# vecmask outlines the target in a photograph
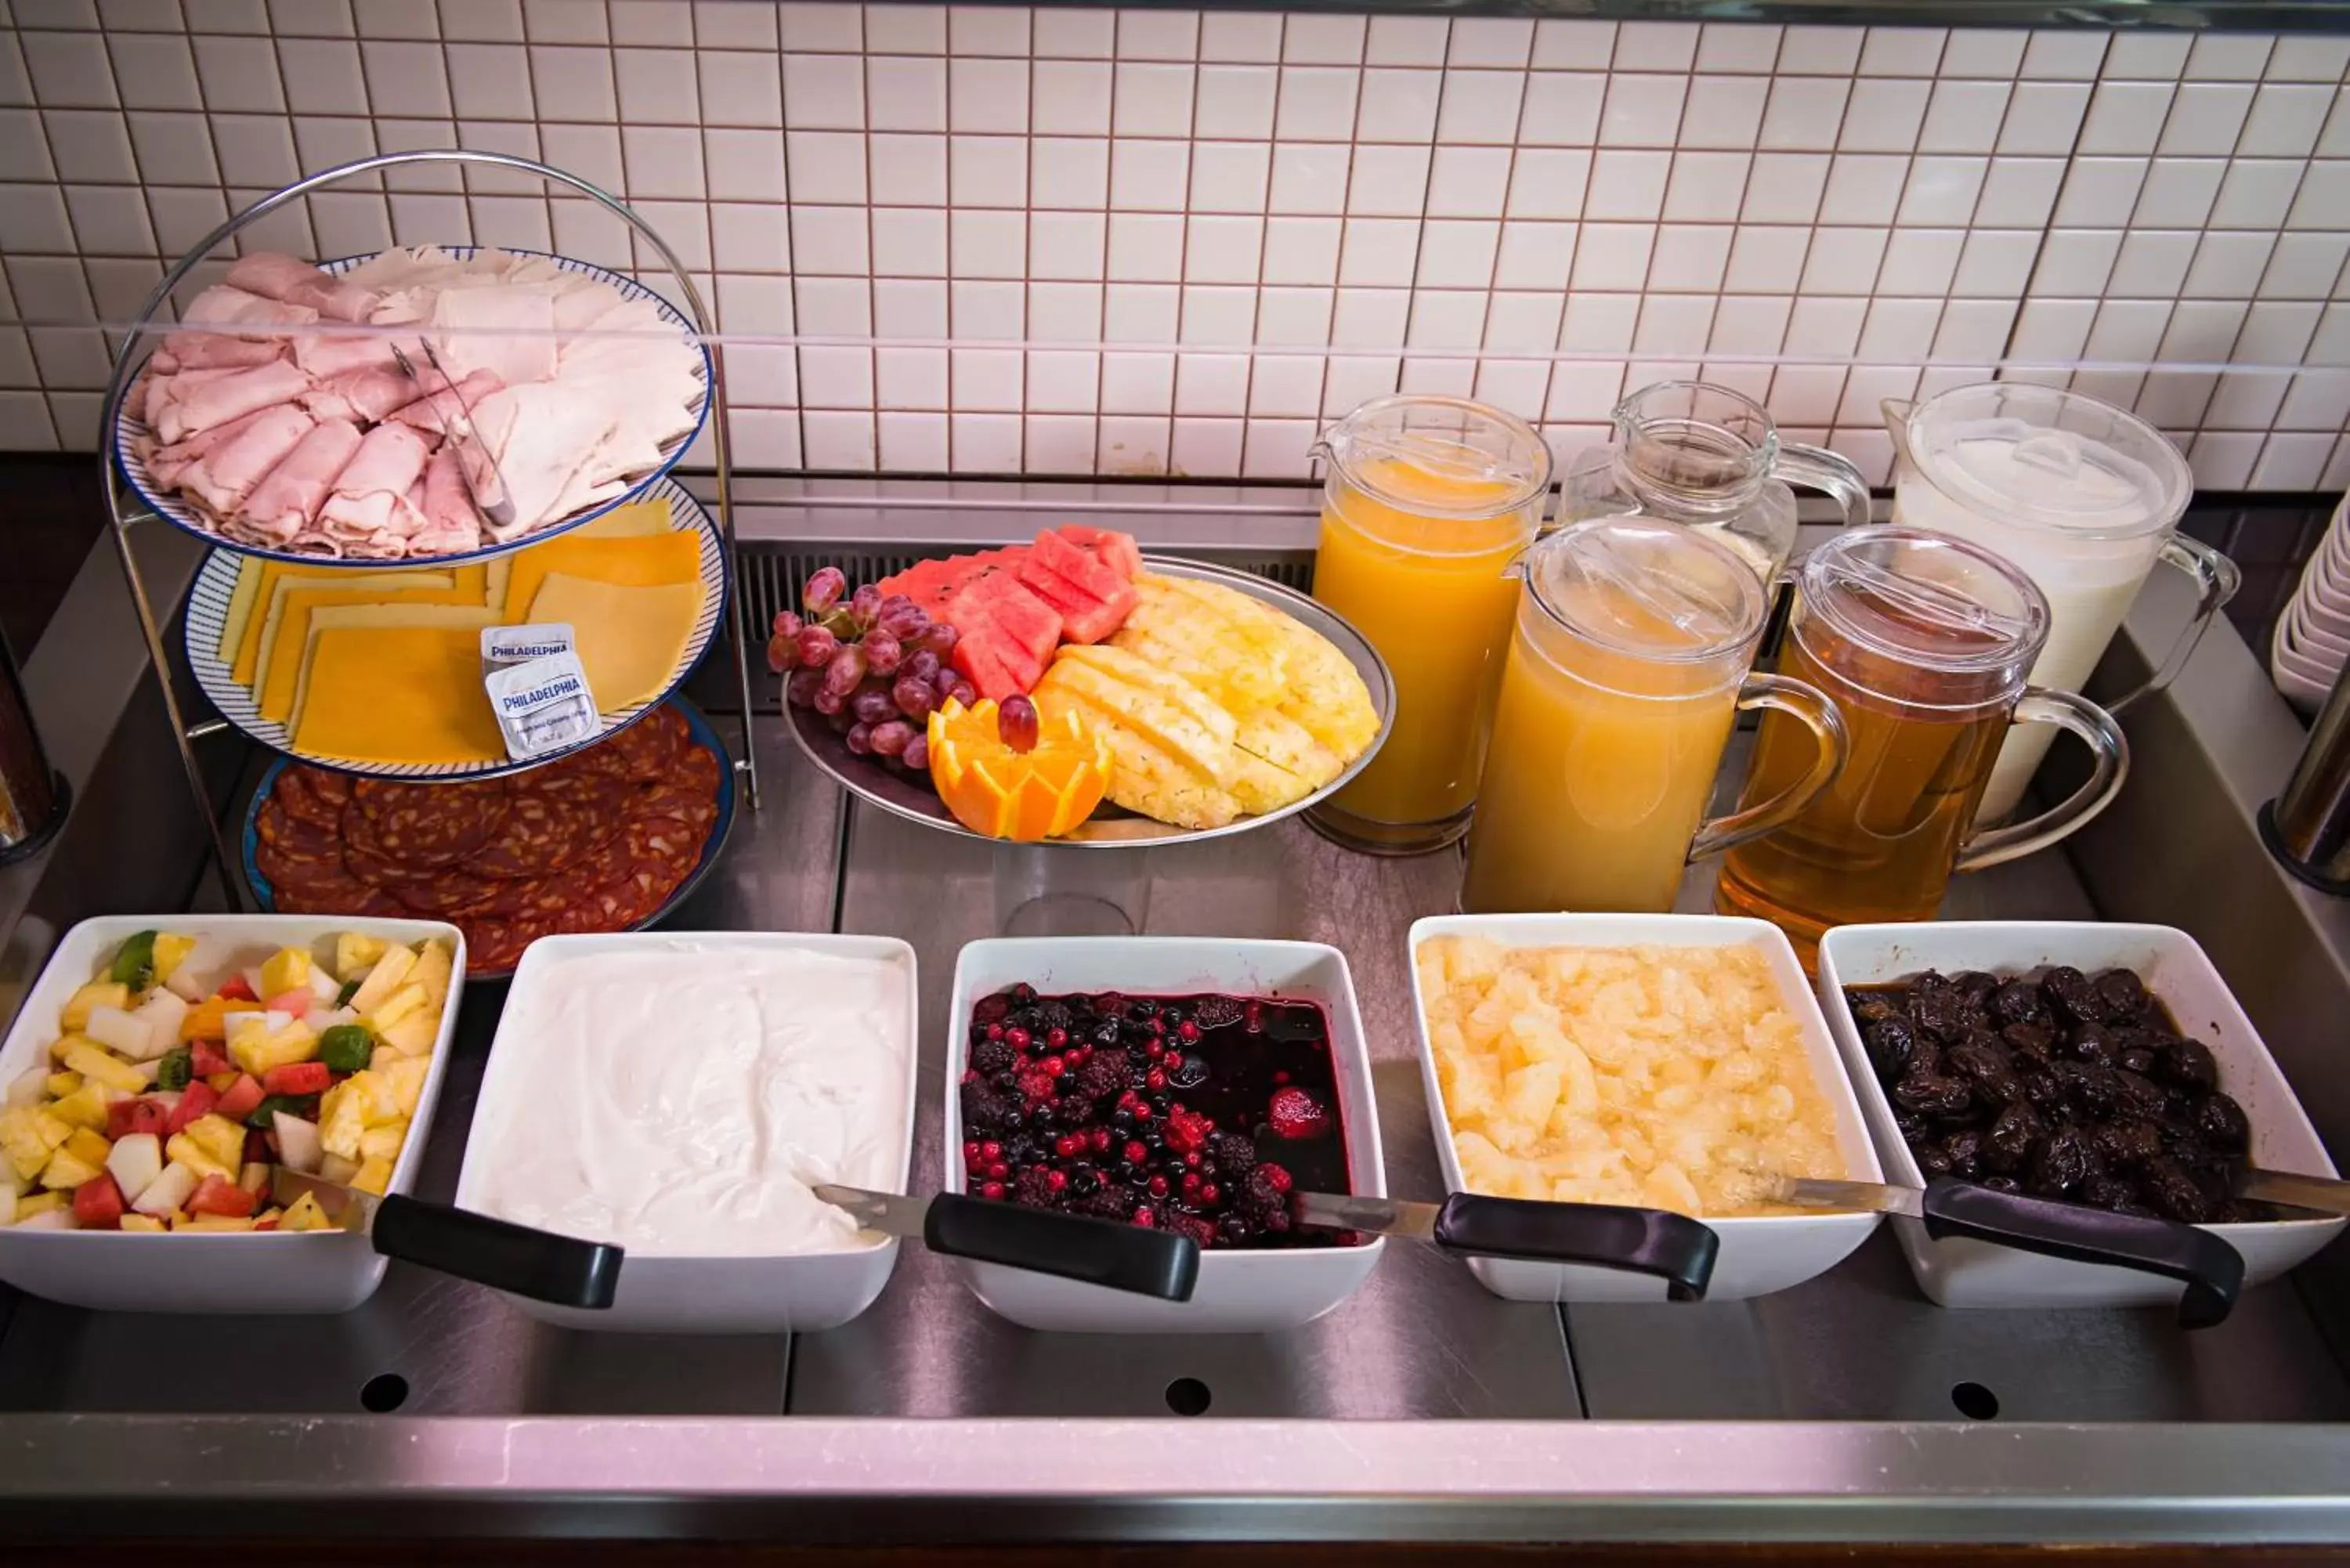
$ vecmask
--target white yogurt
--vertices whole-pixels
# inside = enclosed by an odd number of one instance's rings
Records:
[[[783,947],[708,946],[682,941],[658,949],[585,954],[539,967],[536,983],[510,1000],[497,1035],[498,1072],[519,1077],[528,1092],[508,1096],[496,1126],[475,1126],[473,1158],[486,1158],[473,1205],[498,1217],[656,1256],[776,1256],[870,1246],[847,1215],[813,1197],[809,1180],[893,1189],[905,1155],[907,1089],[915,1031],[906,965],[897,960],[851,959]]]

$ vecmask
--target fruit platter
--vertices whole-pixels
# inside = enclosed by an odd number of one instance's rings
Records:
[[[1041,532],[1030,545],[929,561],[853,591],[837,567],[811,574],[799,609],[776,615],[768,647],[769,667],[783,677],[790,732],[812,762],[858,797],[896,815],[966,836],[1098,847],[1186,842],[1244,831],[1302,811],[1353,778],[1384,742],[1395,706],[1392,678],[1377,652],[1354,628],[1309,598],[1259,577],[1203,563],[1143,556],[1129,535],[1071,524]]]

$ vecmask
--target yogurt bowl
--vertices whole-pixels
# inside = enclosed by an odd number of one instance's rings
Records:
[[[847,1321],[868,1307],[893,1272],[898,1242],[875,1237],[806,1189],[820,1180],[904,1194],[910,1176],[916,1059],[916,966],[912,948],[894,939],[820,933],[647,933],[546,938],[531,945],[515,973],[485,1070],[455,1199],[459,1207],[627,1249],[613,1306],[591,1313],[511,1296],[524,1313],[569,1327],[631,1331],[775,1334],[823,1330]]]

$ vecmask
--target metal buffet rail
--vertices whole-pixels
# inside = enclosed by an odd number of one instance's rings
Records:
[[[1810,1285],[1750,1303],[1560,1308],[1502,1303],[1432,1251],[1391,1247],[1369,1284],[1334,1314],[1284,1335],[1163,1338],[1035,1334],[993,1317],[935,1258],[910,1245],[879,1303],[844,1328],[790,1340],[565,1333],[520,1315],[488,1292],[395,1264],[378,1296],[348,1316],[208,1323],[202,1341],[232,1353],[160,1353],[156,1322],[0,1299],[0,1519],[17,1540],[46,1532],[772,1536],[815,1541],[1445,1539],[2350,1542],[2350,1397],[2343,1268],[2326,1258],[2247,1298],[2221,1329],[2184,1335],[2163,1312],[1957,1313],[1926,1303],[1886,1233]],[[1963,881],[1950,914],[2168,919],[2202,930],[2329,1136],[2350,1132],[2350,1086],[2334,1054],[2350,997],[2345,911],[2274,871],[2250,825],[2297,748],[2298,732],[2232,632],[2215,631],[2173,692],[2131,716],[2141,763],[2126,806],[2072,847]],[[936,1189],[946,997],[957,948],[993,925],[990,852],[849,803],[799,759],[772,711],[747,716],[768,791],[675,928],[834,929],[899,934],[919,952],[924,1049],[914,1189]],[[1152,853],[1152,931],[1312,938],[1346,950],[1364,1003],[1392,1189],[1428,1199],[1441,1191],[1412,1053],[1403,928],[1452,903],[1455,859],[1375,860],[1339,850],[1295,820],[1244,837]],[[789,579],[795,549],[902,554],[910,543],[1019,534],[1035,505],[1120,508],[1150,545],[1287,571],[1311,532],[1294,493],[1160,497],[1131,491],[934,493],[743,483],[740,508],[752,597]],[[52,851],[69,879],[0,886],[0,1010],[62,923],[95,909],[139,906],[145,891],[89,820]],[[470,992],[421,1192],[451,1195],[502,987]],[[154,755],[89,732],[87,711],[57,746],[87,810],[120,817]],[[2114,658],[2164,645],[2182,608],[2153,590]],[[103,619],[103,596],[86,583],[67,614]],[[136,678],[121,677],[106,723],[133,706]],[[181,887],[198,886],[192,825]],[[69,678],[105,682],[103,660]]]

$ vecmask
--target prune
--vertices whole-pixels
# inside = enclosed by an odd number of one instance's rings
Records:
[[[2111,1114],[2118,1095],[2118,1085],[2111,1069],[2093,1064],[2060,1060],[2052,1069],[2063,1088],[2064,1100],[2083,1119],[2100,1119]]]
[[[1983,1135],[1979,1129],[1969,1127],[1953,1132],[1945,1138],[1941,1146],[1949,1174],[1962,1179],[1974,1179],[1981,1174]]]
[[[2093,984],[2106,1023],[2125,1024],[2134,1023],[2147,1012],[2150,999],[2138,977],[2129,970],[2117,968],[2103,971],[2095,978]]]
[[[2019,1073],[2019,1079],[2026,1104],[2043,1111],[2051,1111],[2062,1106],[2063,1085],[2051,1071],[2031,1070]]]
[[[2198,1134],[2213,1149],[2230,1155],[2241,1154],[2249,1146],[2249,1121],[2240,1104],[2225,1093],[2215,1092],[2197,1107],[2193,1125]]]
[[[2003,1175],[1991,1175],[1981,1179],[1978,1184],[1987,1189],[2012,1196],[2022,1196],[2023,1190],[2022,1183],[2012,1176]]]
[[[2049,1059],[2056,1045],[2056,1032],[2046,1023],[2036,1021],[2007,1024],[1999,1031],[2002,1041],[2012,1051],[2043,1061]]]
[[[2116,1057],[2116,1065],[2142,1076],[2155,1071],[2158,1059],[2152,1050],[2140,1046],[2121,1051]]]
[[[2118,1088],[2118,1105],[2122,1113],[2147,1119],[2159,1117],[2167,1107],[2168,1096],[2161,1087],[2139,1074],[2122,1068],[2116,1068],[2113,1075]]]
[[[1863,1029],[1888,1019],[1904,1018],[1901,1010],[1887,993],[1849,988],[1847,992],[1847,1002],[1855,1020]]]
[[[2105,1210],[2118,1210],[2137,1201],[2137,1189],[2128,1180],[2110,1175],[2097,1175],[2085,1180],[2075,1197],[2078,1201]]]
[[[2050,1010],[2061,1023],[2074,1025],[2099,1020],[2102,1016],[2102,1007],[2087,977],[2079,970],[2067,966],[2055,966],[2048,970],[2041,979],[2039,989]]]
[[[2101,1024],[2091,1023],[2078,1025],[2070,1033],[2064,1046],[2064,1054],[2074,1060],[2102,1064],[2111,1064],[2116,1054],[2109,1037]]]
[[[1986,971],[1973,971],[1961,972],[1952,978],[1952,986],[1960,994],[1970,1009],[1979,1011],[1986,1005],[1988,998],[2002,983],[1998,976]]]
[[[1970,1111],[1973,1100],[1972,1086],[1965,1080],[1944,1075],[1910,1075],[1897,1085],[1892,1095],[1897,1103],[1923,1116],[1944,1121],[1961,1118]]]
[[[2053,1132],[2033,1160],[2025,1187],[2034,1196],[2053,1198],[2063,1197],[2095,1173],[2095,1162],[2085,1137],[2078,1127],[2066,1127]]]
[[[2217,1076],[2216,1062],[2208,1048],[2198,1042],[2180,1039],[2168,1050],[2162,1064],[2167,1077],[2180,1087],[2207,1092],[2216,1089]]]
[[[1973,1035],[1945,1054],[1946,1069],[1950,1075],[1980,1080],[2013,1075],[2014,1070],[2008,1053],[1991,1035]]]
[[[2156,1125],[2147,1121],[2119,1120],[2099,1124],[2091,1129],[2092,1149],[2110,1167],[2137,1167],[2161,1156],[2164,1145]]]
[[[1929,1143],[1912,1149],[1915,1158],[1923,1177],[1928,1180],[1951,1174],[1949,1156],[1946,1150],[1939,1145]]]
[[[1914,1146],[1926,1136],[1928,1126],[1926,1118],[1915,1112],[1897,1105],[1892,1112],[1896,1128],[1901,1135],[1906,1145]]]
[[[1953,991],[1943,989],[1923,993],[1913,993],[1909,1005],[1910,1018],[1918,1030],[1946,1044],[1952,1044],[1963,1038],[1968,1027],[1967,1008]]]
[[[2011,1104],[2002,1111],[1984,1139],[1982,1149],[1983,1163],[1992,1171],[2011,1174],[2028,1166],[2039,1142],[2045,1134],[2046,1127],[2042,1117],[2027,1104]]]
[[[2212,1199],[2189,1172],[2174,1160],[2158,1159],[2149,1163],[2144,1174],[2142,1188],[2147,1201],[2158,1214],[2186,1223],[2203,1223],[2210,1218],[2214,1205]]]
[[[2018,980],[2001,985],[1989,998],[1988,1008],[1992,1019],[2002,1026],[2039,1022],[2046,1017],[2038,988],[2029,981]]]
[[[1872,1065],[1881,1084],[1893,1084],[1901,1077],[1916,1047],[1916,1039],[1912,1026],[1906,1019],[1897,1016],[1887,1016],[1866,1025],[1863,1034],[1863,1042]]]

